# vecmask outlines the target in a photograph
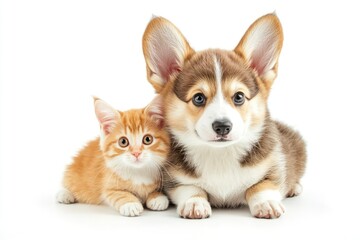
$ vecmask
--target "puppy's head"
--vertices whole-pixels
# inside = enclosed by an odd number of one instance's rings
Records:
[[[266,102],[270,88],[277,74],[278,58],[281,50],[283,38],[281,25],[275,14],[269,14],[260,18],[253,23],[233,51],[217,50],[207,50],[199,52],[195,52],[181,33],[173,24],[164,18],[158,17],[151,20],[144,34],[143,41],[143,49],[147,67],[148,80],[154,86],[155,90],[164,96],[165,102],[165,118],[171,132],[185,145],[208,145],[221,147],[240,142],[250,142],[256,139],[261,131],[267,114]]]

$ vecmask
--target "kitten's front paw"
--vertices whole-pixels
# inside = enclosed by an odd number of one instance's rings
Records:
[[[121,215],[129,217],[139,216],[143,211],[143,207],[141,203],[137,202],[129,202],[131,203],[126,203],[120,207],[119,211]]]
[[[159,211],[167,209],[169,205],[169,201],[167,197],[164,195],[160,195],[146,202],[147,209],[148,208],[152,210]]]
[[[209,203],[205,198],[199,197],[193,197],[189,199],[183,204],[178,205],[177,210],[178,214],[182,217],[184,218],[197,219],[201,219],[210,217],[212,213],[211,207]]]
[[[57,193],[56,198],[57,202],[65,204],[69,204],[77,202],[76,201],[76,200],[74,196],[70,191],[66,189],[63,189],[61,190]]]
[[[250,210],[253,216],[259,218],[264,218],[268,219],[273,218],[277,218],[279,217],[285,212],[283,204],[279,201],[271,200],[267,200],[262,202],[252,205],[254,206],[250,206]]]

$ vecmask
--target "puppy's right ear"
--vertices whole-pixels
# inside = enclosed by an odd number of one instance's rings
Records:
[[[152,84],[158,94],[162,90],[172,75],[176,74],[181,71],[184,61],[194,52],[180,31],[169,21],[161,17],[154,17],[149,23],[144,33],[142,42],[143,46],[143,51],[147,67],[147,75],[148,81]]]

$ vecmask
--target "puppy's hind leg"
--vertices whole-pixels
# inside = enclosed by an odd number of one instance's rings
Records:
[[[286,195],[286,197],[294,197],[299,195],[300,193],[301,195],[302,189],[303,189],[301,184],[300,183],[296,183],[289,191]]]

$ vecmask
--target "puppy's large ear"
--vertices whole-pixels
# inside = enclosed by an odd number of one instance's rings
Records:
[[[278,17],[274,14],[268,14],[261,17],[254,22],[248,29],[234,51],[241,55],[246,60],[250,67],[254,69],[258,74],[260,78],[264,81],[266,87],[269,89],[277,75],[278,59],[281,51],[283,40],[283,34],[281,25]]]
[[[190,56],[193,52],[187,41],[178,29],[169,21],[161,17],[155,17],[150,22],[147,27],[143,36],[143,51],[147,67],[147,76],[149,81],[158,93],[162,90],[172,75],[178,73],[182,68],[185,59]]]

